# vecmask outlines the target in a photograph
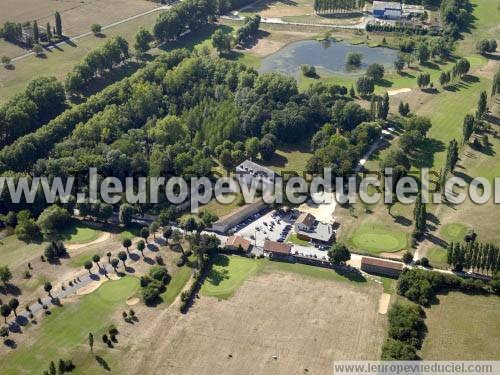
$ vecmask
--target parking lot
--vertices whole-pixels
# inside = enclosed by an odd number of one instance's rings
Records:
[[[262,247],[266,239],[267,240],[283,242],[291,231],[294,220],[289,215],[285,216],[279,216],[274,210],[264,214],[264,215],[257,217],[255,215],[235,228],[237,234],[252,240],[253,246]]]

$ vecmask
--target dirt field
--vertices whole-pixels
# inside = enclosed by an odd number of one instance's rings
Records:
[[[0,13],[0,25],[2,25],[7,21],[11,21],[23,23],[30,21],[37,20],[39,26],[44,28],[48,21],[54,27],[54,12],[58,10],[61,15],[64,34],[68,36],[72,36],[90,31],[90,25],[96,23],[106,25],[128,17],[157,7],[156,3],[145,0],[2,0],[2,10]]]
[[[143,336],[144,340],[135,335],[128,363],[134,365],[124,370],[129,373],[143,372],[153,374],[257,374],[294,374],[308,372],[314,374],[331,374],[333,361],[343,359],[378,359],[385,334],[385,317],[378,312],[382,287],[372,283],[361,286],[352,286],[347,283],[313,279],[290,273],[261,273],[247,280],[230,300],[218,300],[214,298],[201,296],[186,315],[181,315],[172,308],[150,320],[147,328],[136,329],[135,333]]]

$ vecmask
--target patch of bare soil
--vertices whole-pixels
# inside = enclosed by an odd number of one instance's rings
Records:
[[[141,327],[135,327],[133,342],[125,344],[130,346],[128,366],[124,371],[131,374],[141,372],[155,374],[295,374],[307,371],[314,374],[331,373],[333,360],[365,359],[378,360],[385,333],[385,317],[379,313],[380,285],[370,284],[355,286],[346,283],[306,278],[294,274],[276,273],[257,275],[246,281],[233,297],[228,300],[220,300],[209,297],[200,297],[186,315],[179,314],[176,305],[155,315],[148,322],[141,318]]]
[[[312,38],[315,34],[307,32],[301,32],[287,31],[289,32],[277,33],[278,35],[269,38],[265,38],[259,39],[255,45],[248,49],[243,51],[254,53],[255,55],[263,57],[271,54],[276,52],[288,44],[296,41],[308,39]]]
[[[380,314],[385,314],[387,313],[390,302],[391,295],[387,293],[383,293],[380,297],[379,302],[379,310],[378,310]]]

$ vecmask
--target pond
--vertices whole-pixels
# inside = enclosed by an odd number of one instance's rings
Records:
[[[358,75],[363,73],[369,64],[376,63],[382,64],[387,69],[393,67],[393,63],[397,56],[398,52],[389,48],[379,47],[371,48],[366,45],[352,45],[346,42],[341,42],[325,41],[321,42],[314,40],[306,40],[289,44],[277,52],[263,59],[259,72],[279,72],[293,76],[297,78],[300,70],[301,65],[308,64],[331,73],[345,75]],[[351,67],[346,64],[346,59],[349,52],[362,53],[362,61],[360,66],[356,68]]]

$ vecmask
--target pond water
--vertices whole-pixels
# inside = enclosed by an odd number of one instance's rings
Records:
[[[327,41],[321,42],[314,40],[306,40],[289,44],[277,52],[263,59],[259,72],[279,72],[297,77],[300,70],[300,66],[306,64],[313,65],[318,69],[324,70],[332,73],[344,75],[357,75],[361,74],[366,70],[367,66],[373,63],[378,63],[383,65],[387,68],[392,68],[394,60],[397,58],[397,51],[388,48],[380,47],[371,48],[366,45],[352,45],[346,42],[339,42]],[[346,59],[349,52],[362,53],[362,61],[360,67],[354,68],[346,65]]]

